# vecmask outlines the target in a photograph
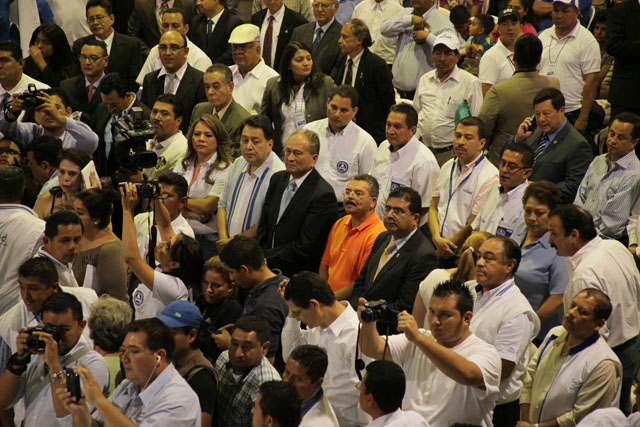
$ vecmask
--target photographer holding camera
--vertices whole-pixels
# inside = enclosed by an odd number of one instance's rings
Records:
[[[109,371],[105,361],[99,354],[91,349],[91,345],[82,335],[86,322],[83,318],[81,303],[73,295],[66,293],[55,293],[47,298],[42,305],[42,324],[35,327],[21,329],[16,341],[17,350],[8,361],[6,370],[0,378],[0,407],[13,406],[20,398],[25,397],[25,416],[24,425],[41,427],[56,426],[72,426],[72,418],[57,396],[56,388],[64,386],[65,368],[82,365],[86,366],[94,375],[101,389],[105,389],[109,382]],[[36,359],[32,361],[32,355],[38,355]]]

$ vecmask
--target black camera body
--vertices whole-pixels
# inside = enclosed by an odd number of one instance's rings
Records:
[[[157,156],[153,151],[147,150],[146,141],[156,136],[156,131],[151,123],[143,118],[143,111],[141,107],[132,107],[131,112],[112,122],[112,132],[114,144],[114,152],[117,163],[122,166],[132,170],[138,169],[139,170],[156,166],[158,160]]]
[[[152,181],[145,181],[141,183],[135,183],[136,188],[139,199],[146,198],[152,199],[156,199],[166,198],[166,195],[162,194],[157,180]],[[126,191],[125,183],[121,183],[118,185]]]
[[[81,387],[80,378],[78,374],[71,368],[64,368],[67,389],[68,391],[74,399],[77,404],[81,398]]]
[[[44,104],[44,100],[38,98],[38,94],[39,92],[34,84],[28,84],[27,93],[19,94],[17,98],[23,100],[23,109],[28,111],[32,111],[36,109],[40,105]]]
[[[388,307],[387,301],[383,299],[369,302],[365,305],[365,309],[361,313],[362,322],[369,323],[376,321],[382,323],[392,324],[397,323],[397,316],[399,312]]]
[[[55,326],[48,324],[42,324],[34,327],[30,328],[25,331],[31,336],[27,337],[26,344],[28,349],[32,351],[41,353],[45,351],[46,343],[38,337],[40,336],[34,334],[34,332],[42,332],[47,333],[51,335],[56,342],[62,339],[62,335]]]

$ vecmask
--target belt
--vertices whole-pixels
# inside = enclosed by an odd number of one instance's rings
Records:
[[[449,146],[447,147],[438,148],[432,147],[428,147],[431,151],[431,152],[435,154],[447,152],[452,150],[453,148],[453,146]]]
[[[613,351],[617,354],[624,351],[625,350],[636,343],[638,339],[638,336],[635,337],[619,345],[612,348]]]

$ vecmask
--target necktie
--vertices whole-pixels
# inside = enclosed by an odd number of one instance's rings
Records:
[[[535,149],[534,154],[534,163],[538,158],[544,151],[549,141],[549,136],[545,133],[543,133],[543,134],[538,143],[538,144]]]
[[[374,278],[375,279],[380,271],[383,267],[389,260],[391,258],[391,254],[392,254],[396,247],[396,242],[395,240],[391,240],[385,249],[380,259]]]
[[[263,45],[263,58],[266,65],[272,67],[271,60],[273,25],[273,21],[274,17],[272,15],[268,17],[268,24]]]
[[[278,217],[278,222],[292,198],[294,194],[297,189],[297,185],[295,181],[291,180],[288,184],[284,192],[281,200],[279,212]]]
[[[174,74],[169,74],[165,77],[169,80],[167,81],[165,93],[175,94],[176,90],[176,86],[177,76]]]
[[[88,89],[88,93],[87,95],[89,103],[91,103],[94,93],[95,86],[93,85],[95,84],[89,84]]]
[[[213,22],[212,20],[208,20],[207,23],[207,34],[211,34],[213,29]]]
[[[352,85],[353,67],[353,63],[351,58],[348,58],[346,66],[347,69],[345,77],[343,84],[349,85],[351,86]]]
[[[321,40],[323,33],[323,32],[322,28],[318,28],[316,31],[316,36],[312,44],[312,54],[316,50]]]

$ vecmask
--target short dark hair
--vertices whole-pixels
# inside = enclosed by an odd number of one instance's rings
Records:
[[[310,379],[313,382],[325,376],[328,365],[328,357],[327,352],[324,348],[314,345],[304,344],[297,347],[292,351],[289,357],[303,366],[307,369],[307,375]]]
[[[51,239],[55,238],[59,234],[59,225],[80,225],[84,233],[82,221],[76,213],[72,211],[60,210],[52,214],[46,219],[44,235]]]
[[[187,19],[185,15],[185,13],[182,9],[174,7],[173,7],[166,10],[162,13],[162,17],[165,14],[177,14],[181,15],[183,24],[184,25],[188,24]]]
[[[233,329],[239,329],[245,332],[255,332],[258,340],[262,345],[269,340],[269,327],[265,320],[256,316],[245,316],[236,321]]]
[[[514,48],[514,60],[521,69],[534,70],[540,61],[543,48],[542,43],[538,37],[532,34],[526,33],[517,38]]]
[[[453,280],[448,280],[437,285],[433,292],[432,297],[445,298],[453,295],[457,299],[456,308],[462,316],[465,312],[473,311],[474,300],[467,286],[461,282]]]
[[[533,168],[533,159],[534,153],[532,148],[527,144],[523,142],[509,142],[504,146],[503,153],[508,150],[521,155],[524,168]]]
[[[291,301],[300,308],[308,308],[310,305],[310,300],[314,299],[324,306],[331,306],[336,300],[334,293],[326,280],[316,273],[308,271],[303,271],[293,275],[286,287],[284,295],[287,301]]]
[[[409,210],[411,214],[420,214],[422,206],[422,202],[420,194],[415,190],[409,187],[397,187],[390,192],[387,198],[387,200],[391,198],[400,198],[408,202],[409,202]]]
[[[405,121],[408,128],[411,128],[418,125],[418,114],[413,106],[405,102],[401,102],[390,107],[389,113],[396,113],[405,115]]]
[[[599,9],[601,10],[596,10],[593,20],[592,26],[593,25],[591,32],[595,28],[595,24],[607,23],[608,13],[607,9]]]
[[[86,152],[80,149],[74,148],[64,148],[60,150],[58,157],[58,166],[62,160],[67,160],[73,163],[77,166],[82,170],[91,160],[91,156]]]
[[[555,110],[559,110],[563,107],[565,107],[565,99],[561,91],[555,88],[549,87],[541,90],[536,94],[533,100],[533,105],[534,107],[539,104],[548,100],[550,100],[552,105]]]
[[[315,131],[308,129],[304,128],[300,128],[293,132],[289,137],[289,139],[294,136],[301,135],[307,139],[309,146],[310,154],[319,154],[320,148],[320,140],[318,135]]]
[[[11,41],[6,40],[4,41],[0,41],[0,51],[6,51],[10,52],[12,57],[17,61],[23,59],[22,52],[22,51],[19,45]]]
[[[253,128],[260,129],[262,130],[265,138],[267,140],[273,139],[273,127],[271,121],[268,116],[262,115],[253,115],[246,118],[241,127],[243,130],[245,126],[249,126]]]
[[[125,82],[122,78],[118,73],[109,73],[104,77],[99,86],[100,92],[105,95],[110,95],[114,90],[120,98],[125,98],[127,91],[127,86]]]
[[[228,85],[233,83],[233,75],[231,70],[229,66],[225,64],[215,63],[207,68],[206,73],[218,73],[222,75],[224,83]]]
[[[595,238],[597,234],[592,215],[587,211],[573,204],[565,204],[555,207],[550,213],[548,218],[557,217],[561,220],[564,230],[564,235],[568,236],[574,228],[579,233],[580,241],[587,242]]]
[[[40,91],[50,96],[57,96],[61,100],[63,105],[65,108],[69,107],[69,103],[66,95],[61,89],[56,87],[51,87],[53,88],[41,89]]]
[[[92,38],[86,38],[82,43],[82,48],[86,45],[100,47],[102,50],[103,56],[108,56],[108,53],[106,43],[103,41]]]
[[[89,0],[86,5],[85,9],[86,13],[87,13],[90,8],[95,7],[102,7],[108,15],[112,15],[113,13],[113,9],[110,1],[108,0]]]
[[[474,17],[474,18],[478,19],[480,25],[483,29],[483,35],[487,35],[491,33],[495,26],[495,21],[494,23],[493,17],[487,14],[479,14]]]
[[[458,5],[451,8],[449,18],[450,22],[455,26],[464,24],[469,21],[471,16],[469,11],[464,5]]]
[[[369,185],[369,192],[371,197],[378,197],[379,193],[379,185],[377,179],[371,175],[367,174],[357,174],[350,179],[357,181],[366,181]]]
[[[75,296],[69,293],[61,292],[57,292],[46,298],[41,309],[42,313],[49,312],[55,314],[63,314],[71,311],[73,319],[78,322],[82,322],[83,318],[82,305]]]
[[[548,181],[537,181],[529,184],[525,190],[522,201],[523,201],[523,205],[526,204],[527,200],[532,197],[549,208],[550,211],[559,206],[562,202],[562,194],[556,185]]]
[[[11,165],[0,165],[0,201],[5,203],[19,201],[21,200],[24,192],[25,182],[24,174],[23,170],[19,167]]]
[[[338,95],[343,98],[349,98],[351,101],[351,107],[353,108],[358,106],[358,94],[356,90],[353,86],[344,84],[336,87],[330,92],[328,100],[332,100],[336,95]]]
[[[19,267],[18,274],[23,277],[32,277],[36,278],[41,282],[49,287],[54,286],[59,280],[57,270],[53,262],[48,257],[35,257],[26,261]]]
[[[59,164],[58,157],[59,154],[62,149],[62,144],[59,139],[49,135],[43,135],[34,139],[27,147],[27,152],[32,152],[34,160],[40,165],[44,160],[57,168]]]
[[[175,347],[175,340],[169,327],[165,325],[162,321],[157,318],[148,318],[146,319],[135,320],[128,325],[126,329],[126,334],[131,333],[142,332],[146,333],[146,346],[152,351],[156,351],[162,349],[166,350],[167,360],[171,360]]]
[[[202,270],[204,262],[204,258],[202,249],[197,241],[194,238],[179,232],[180,239],[176,243],[171,246],[170,252],[171,260],[179,262],[179,267],[167,273],[178,278],[184,283],[187,288],[193,288],[201,285],[202,275]]]
[[[575,295],[578,295],[584,292],[586,297],[591,297],[596,300],[596,304],[594,308],[594,316],[595,320],[601,320],[606,321],[612,313],[612,305],[609,297],[605,293],[598,289],[594,288],[587,288],[580,291]]]
[[[169,171],[160,174],[157,178],[158,183],[172,186],[174,190],[180,199],[187,197],[188,191],[188,183],[186,179],[181,175],[174,172]]]
[[[366,375],[363,382],[366,394],[372,394],[375,401],[380,410],[385,414],[391,413],[401,408],[406,388],[406,378],[403,369],[397,364],[388,360],[377,360],[370,363],[366,366]]]
[[[182,107],[176,95],[169,93],[159,95],[154,102],[160,102],[168,104],[172,106],[174,114],[175,119],[179,118],[183,118],[183,114]]]
[[[219,256],[223,263],[232,269],[239,270],[243,264],[253,270],[258,270],[264,265],[265,261],[264,253],[258,244],[254,239],[244,236],[237,235],[225,245]]]
[[[91,219],[98,221],[97,226],[100,229],[105,229],[110,223],[113,211],[112,194],[108,190],[97,188],[91,188],[77,193],[76,198],[80,200],[84,205]]]
[[[262,383],[259,388],[261,398],[259,402],[261,413],[265,416],[271,416],[277,423],[281,427],[296,427],[300,424],[302,403],[295,387],[289,383],[279,380],[273,380]]]
[[[630,112],[622,112],[615,116],[611,123],[616,120],[617,120],[623,123],[627,123],[632,125],[633,129],[631,135],[632,140],[640,138],[640,116],[634,113]]]
[[[364,21],[356,18],[351,18],[347,23],[351,25],[352,31],[355,37],[359,38],[362,42],[363,48],[369,48],[373,43],[369,28]]]
[[[520,248],[517,243],[510,238],[505,236],[493,236],[486,240],[496,240],[501,241],[502,245],[503,253],[503,258],[502,262],[506,265],[508,263],[512,260],[516,260],[516,264],[511,272],[511,275],[515,275],[518,269],[521,259],[521,252]]]
[[[487,139],[487,134],[486,127],[483,121],[479,117],[473,116],[467,116],[458,122],[458,124],[462,124],[464,126],[473,126],[477,127],[477,130],[479,139]]]

